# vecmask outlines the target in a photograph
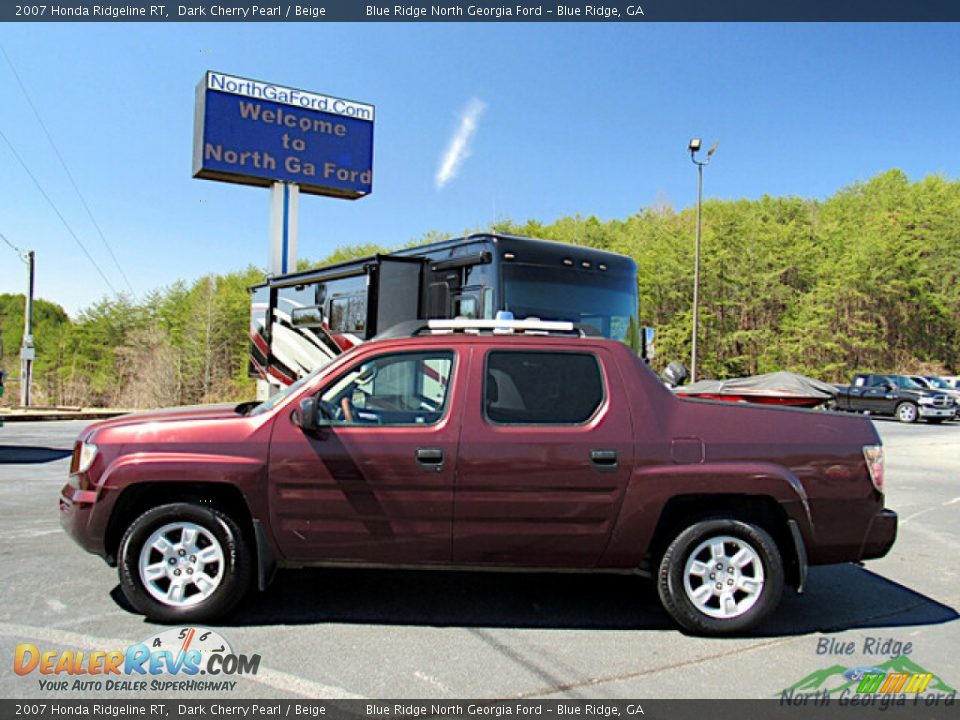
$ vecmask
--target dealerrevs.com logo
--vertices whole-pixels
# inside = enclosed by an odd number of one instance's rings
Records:
[[[259,654],[249,655],[235,653],[225,638],[214,630],[198,627],[185,627],[167,630],[123,649],[99,649],[88,651],[41,648],[31,643],[17,644],[14,655],[14,672],[20,676],[36,676],[40,689],[48,691],[99,691],[116,692],[139,691],[233,691],[238,683],[229,677],[257,674],[261,658]]]

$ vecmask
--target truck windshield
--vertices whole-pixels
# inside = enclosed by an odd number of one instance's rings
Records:
[[[566,268],[552,268],[523,264],[503,264],[503,279],[504,309],[512,312],[516,318],[537,317],[544,320],[563,320],[592,325],[606,337],[619,340],[633,347],[637,347],[637,290],[634,278],[628,275],[607,275],[596,272],[581,272]]]
[[[925,377],[926,381],[933,387],[939,389],[952,389],[950,385],[943,380],[939,378],[935,377]]]
[[[889,381],[895,386],[906,389],[924,389],[921,385],[907,377],[894,375],[895,376],[888,376]]]

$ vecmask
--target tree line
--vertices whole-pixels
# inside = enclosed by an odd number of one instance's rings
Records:
[[[709,200],[704,203],[698,372],[701,377],[735,377],[786,369],[828,381],[845,381],[856,371],[956,373],[960,336],[960,182],[933,175],[914,182],[895,169],[843,189],[824,200],[767,196],[754,200]],[[35,403],[86,406],[149,407],[253,398],[254,384],[247,376],[249,286],[263,281],[263,268],[252,267],[157,289],[137,301],[123,296],[105,298],[71,318],[56,304],[39,299],[35,304]],[[595,217],[563,217],[552,222],[499,220],[489,229],[594,247],[633,256],[638,265],[641,322],[656,329],[654,367],[690,357],[695,209],[658,204],[622,220],[601,221]],[[1,368],[10,372],[4,404],[15,404],[23,321],[23,295],[0,295]],[[320,264],[390,249],[372,245],[344,245]],[[448,237],[433,231],[407,244],[418,244]]]
[[[136,302],[122,295],[100,300],[71,319],[59,306],[41,299],[34,302],[34,338],[36,349],[33,392],[34,404],[112,407],[154,407],[229,400],[252,395],[253,384],[246,376],[246,358],[249,321],[249,297],[245,288],[263,280],[263,270],[253,267],[240,271],[203,277],[190,284],[182,282],[151,292]],[[16,404],[18,397],[19,350],[23,331],[23,295],[0,295],[0,333],[4,350],[0,368],[9,371],[5,404]]]

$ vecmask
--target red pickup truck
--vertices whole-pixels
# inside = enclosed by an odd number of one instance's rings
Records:
[[[533,334],[518,321],[511,335],[483,325],[469,333],[448,332],[458,321],[444,321],[424,333],[362,344],[260,405],[190,408],[126,416],[91,425],[80,434],[60,501],[61,523],[80,545],[119,566],[120,584],[132,604],[153,620],[196,623],[229,611],[254,583],[265,589],[277,568],[316,565],[538,569],[647,574],[655,579],[665,609],[687,630],[707,634],[739,632],[756,625],[778,605],[785,583],[802,590],[808,566],[883,557],[896,539],[897,514],[884,509],[882,448],[870,420],[831,413],[677,398],[623,343],[571,334]]]

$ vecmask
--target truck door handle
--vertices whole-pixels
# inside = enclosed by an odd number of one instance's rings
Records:
[[[418,448],[415,453],[417,461],[421,468],[436,471],[441,471],[444,457],[444,451],[439,448]]]
[[[595,449],[591,450],[590,457],[592,463],[599,468],[609,470],[617,467],[618,459],[616,450]]]

